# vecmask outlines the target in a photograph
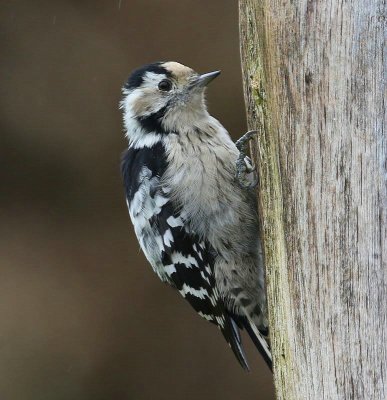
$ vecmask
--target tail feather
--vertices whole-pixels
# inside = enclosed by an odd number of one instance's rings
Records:
[[[249,318],[245,318],[244,326],[250,337],[253,342],[262,356],[271,371],[273,370],[272,363],[272,357],[271,353],[270,348],[264,336],[257,328],[253,322]]]
[[[226,323],[224,329],[221,330],[224,336],[231,348],[238,361],[243,368],[248,371],[250,370],[246,356],[243,348],[240,334],[239,329],[236,323],[233,318],[228,314],[225,319],[226,319]]]
[[[246,317],[238,316],[233,314],[230,317],[232,320],[236,329],[240,328],[241,329],[245,329],[261,355],[271,371],[272,371],[272,358],[270,348],[268,344],[264,334],[260,332],[254,323],[250,318]],[[239,336],[239,329],[238,334]]]
[[[244,350],[242,344],[242,342],[240,334],[239,329],[235,322],[232,318],[230,318],[231,326],[232,326],[233,336],[234,340],[233,340],[231,345],[232,349],[237,356],[238,360],[244,369],[248,371],[250,370]]]

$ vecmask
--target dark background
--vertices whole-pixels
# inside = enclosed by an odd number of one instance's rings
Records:
[[[5,400],[62,400],[227,399],[273,399],[273,392],[270,374],[252,345],[245,340],[252,373],[246,373],[240,368],[217,329],[205,322],[172,290],[160,282],[147,263],[134,236],[125,205],[119,170],[120,155],[126,146],[118,107],[121,86],[132,69],[142,64],[158,60],[177,60],[203,73],[221,68],[222,74],[210,87],[208,97],[210,110],[236,138],[246,130],[239,56],[237,1],[227,0],[138,0],[92,1],[66,0],[10,0],[0,5],[0,94],[0,183],[0,399]]]

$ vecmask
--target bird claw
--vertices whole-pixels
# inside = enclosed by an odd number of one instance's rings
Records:
[[[235,144],[239,151],[239,155],[236,162],[236,175],[237,181],[240,187],[244,189],[252,189],[256,187],[258,183],[258,178],[256,177],[253,182],[248,182],[248,179],[245,178],[247,174],[254,173],[256,169],[249,158],[246,154],[246,145],[253,137],[257,135],[257,131],[253,130],[243,135]]]

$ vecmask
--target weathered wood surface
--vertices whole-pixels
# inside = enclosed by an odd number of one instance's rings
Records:
[[[387,141],[385,130],[386,61],[385,56],[386,22],[385,0],[319,1],[295,0],[289,2],[274,0],[240,0],[240,24],[242,63],[249,128],[259,130],[260,136],[253,149],[260,175],[259,198],[267,271],[268,295],[277,399],[322,400],[328,399],[385,400],[387,396]]]

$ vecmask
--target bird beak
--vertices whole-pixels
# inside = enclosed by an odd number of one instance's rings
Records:
[[[205,87],[221,73],[220,71],[216,71],[212,72],[200,75],[192,84],[191,86],[192,88],[201,87]]]

